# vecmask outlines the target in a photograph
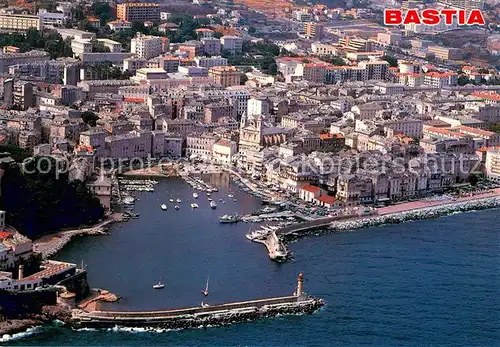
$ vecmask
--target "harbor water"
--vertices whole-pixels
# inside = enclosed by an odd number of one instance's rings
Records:
[[[186,346],[227,345],[277,346],[384,345],[449,345],[490,346],[499,344],[500,305],[498,299],[500,292],[500,240],[498,230],[500,210],[492,210],[468,213],[433,219],[305,238],[291,245],[295,260],[281,265],[270,261],[264,247],[244,238],[253,225],[245,223],[219,224],[218,216],[232,213],[246,214],[262,207],[259,200],[239,190],[225,175],[211,177],[220,190],[211,194],[219,207],[211,209],[205,193],[201,191],[197,200],[192,197],[193,189],[181,180],[164,180],[155,186],[155,193],[140,192],[134,209],[141,217],[112,227],[110,235],[76,238],[55,259],[86,264],[91,285],[109,290],[124,297],[113,308],[122,310],[143,309],[163,309],[199,305],[203,301],[210,304],[292,294],[297,275],[302,270],[306,276],[305,291],[324,298],[327,305],[314,315],[286,316],[243,324],[190,330],[165,332],[122,329],[76,331],[56,325],[38,329],[33,333],[3,343],[11,345],[178,345]],[[206,298],[201,294],[210,275],[210,294]],[[151,286],[160,280],[166,284],[163,290],[153,290]],[[182,200],[179,210],[175,210],[170,198]],[[190,204],[196,200],[199,209],[191,209]],[[169,206],[166,212],[160,208],[162,202]],[[229,190],[238,201],[227,197]]]

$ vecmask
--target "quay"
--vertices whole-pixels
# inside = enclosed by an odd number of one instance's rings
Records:
[[[310,296],[304,293],[303,288],[304,275],[300,272],[297,282],[297,289],[293,295],[280,297],[260,299],[246,301],[212,305],[203,304],[199,307],[193,307],[169,310],[149,311],[97,311],[87,312],[77,309],[73,310],[71,324],[77,328],[106,328],[118,326],[129,327],[156,327],[169,329],[196,328],[201,326],[229,324],[254,320],[266,317],[271,317],[281,314],[297,314],[312,313],[325,304],[322,299]]]
[[[371,210],[367,213],[355,214],[348,214],[321,218],[294,224],[280,228],[272,232],[264,239],[254,241],[265,245],[268,251],[271,260],[283,262],[289,258],[290,252],[285,245],[292,240],[323,230],[330,232],[352,230],[392,223],[398,223],[413,220],[433,218],[453,213],[496,208],[500,207],[500,187],[485,193],[454,198],[446,198],[438,200],[424,200],[380,208]]]

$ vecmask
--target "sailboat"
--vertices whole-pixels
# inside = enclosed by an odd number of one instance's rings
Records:
[[[208,296],[209,294],[209,290],[208,292],[209,286],[209,277],[207,277],[206,287],[205,290],[203,290],[201,291],[204,296]]]
[[[153,289],[163,289],[165,286],[160,280],[157,284],[153,285]]]

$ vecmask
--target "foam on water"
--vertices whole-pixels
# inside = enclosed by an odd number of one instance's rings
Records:
[[[0,338],[0,342],[6,342],[18,339],[21,339],[39,332],[41,331],[41,327],[31,327],[33,328],[28,328],[26,331],[14,334],[13,335],[5,334],[1,337]]]

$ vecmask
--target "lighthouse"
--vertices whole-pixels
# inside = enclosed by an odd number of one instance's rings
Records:
[[[297,283],[297,289],[295,293],[295,294],[297,297],[301,297],[304,295],[303,288],[303,272],[299,273]]]

